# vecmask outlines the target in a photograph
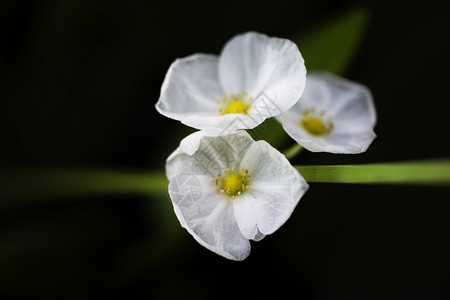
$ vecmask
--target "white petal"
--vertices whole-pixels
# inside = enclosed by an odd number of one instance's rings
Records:
[[[373,130],[376,120],[376,114],[375,109],[370,91],[363,85],[343,79],[333,75],[324,73],[313,74],[308,75],[306,88],[300,100],[286,113],[277,117],[282,124],[286,132],[296,141],[305,148],[313,152],[324,152],[353,154],[365,152],[373,140],[376,136]],[[312,108],[317,112],[324,111],[326,118],[331,118],[334,128],[328,135],[318,137],[310,134],[299,125],[302,118],[302,111]]]
[[[323,107],[331,114],[334,122],[343,121],[351,121],[354,126],[359,123],[367,127],[372,128],[376,123],[376,112],[372,96],[368,88],[361,84],[338,77],[331,74],[323,73],[313,75],[314,80],[320,80],[326,83],[329,87],[330,92],[332,96],[331,102],[328,108]]]
[[[367,132],[353,133],[340,133],[336,132],[330,135],[327,139],[327,145],[324,145],[323,149],[328,149],[327,152],[335,153],[350,154],[354,154],[361,153],[365,152],[377,135],[372,131],[365,131]]]
[[[167,73],[161,89],[161,94],[155,108],[162,114],[170,118],[178,120],[182,120],[189,116],[212,116],[218,114],[218,108],[217,99],[223,97],[223,92],[218,80],[218,57],[213,55],[201,54],[195,54],[188,57],[176,60],[170,67]]]
[[[220,194],[215,191],[211,179],[207,176],[199,176],[183,174],[179,174],[172,178],[169,185],[169,194],[173,204],[175,212],[182,226],[203,246],[216,253],[229,259],[238,260],[243,260],[250,254],[250,243],[241,233],[235,219],[231,202],[226,199],[224,195]]]
[[[199,175],[207,175],[211,177],[211,180],[218,174],[226,168],[239,167],[239,163],[249,147],[255,142],[248,133],[243,130],[231,135],[214,137],[215,136],[207,136],[205,132],[200,131],[192,134],[182,140],[179,147],[170,155],[166,163],[166,174],[169,179],[180,173],[189,173]]]
[[[258,230],[258,231],[254,237],[253,236],[252,240],[257,241],[259,241],[263,239],[266,235],[262,233]]]
[[[166,162],[166,177],[170,180],[176,175],[180,173],[190,173],[200,175],[206,173],[197,160],[192,158],[192,156],[199,148],[201,139],[206,135],[203,131],[197,131],[184,138],[180,143],[180,145],[168,158]]]
[[[250,189],[246,191],[234,200],[234,212],[240,229],[244,236],[250,239],[259,240],[265,235],[270,234],[277,230],[289,218],[300,199],[309,187],[306,182],[283,155],[264,141],[258,141],[251,146],[241,162],[241,168],[247,168],[251,177],[250,184]]]
[[[268,117],[264,113],[268,110],[253,110],[253,113],[248,115],[242,114],[227,114],[222,116],[204,117],[192,116],[185,119],[181,122],[189,126],[200,129],[206,132],[208,135],[213,136],[226,135],[235,133],[241,129],[252,129],[259,125]]]
[[[262,96],[270,100],[274,109],[269,116],[274,116],[286,111],[295,104],[300,97],[305,87],[306,75],[306,70],[304,65],[304,61],[296,45],[292,42],[288,40],[279,38],[272,38],[260,33],[251,32],[237,35],[226,44],[219,59],[219,79],[224,91],[228,94],[233,94],[246,92],[252,97],[256,99]]]
[[[265,93],[262,93],[249,104],[248,109],[248,114],[228,114],[221,116],[204,116],[200,117],[196,115],[189,116],[182,120],[182,123],[192,127],[204,130],[210,135],[218,136],[219,135],[225,135],[234,133],[240,129],[251,129],[259,125],[266,119],[275,115],[277,115],[284,110],[280,107],[279,107],[277,102],[272,101]]]
[[[312,136],[297,124],[295,123],[283,123],[283,127],[288,134],[298,143],[306,149],[312,152],[323,152],[343,154],[356,154],[365,152],[373,140],[376,136],[372,129],[365,132],[352,132],[351,129],[346,132],[338,132],[335,127],[334,131],[328,135],[323,137],[316,137]],[[345,131],[345,127],[344,129],[341,131]]]
[[[300,110],[307,109],[313,107],[317,110],[324,110],[329,111],[333,105],[340,104],[335,101],[336,97],[335,90],[332,89],[327,79],[331,78],[326,75],[322,75],[325,73],[309,73],[306,78],[306,86],[304,91],[299,101],[293,106]]]

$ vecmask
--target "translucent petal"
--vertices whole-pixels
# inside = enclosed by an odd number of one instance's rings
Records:
[[[169,186],[169,194],[173,204],[175,212],[181,224],[201,245],[218,254],[233,260],[243,260],[250,254],[250,243],[241,233],[235,219],[231,202],[226,200],[224,195],[217,193],[210,177],[185,174],[178,174],[171,179]]]
[[[206,135],[203,131],[199,131],[193,133],[185,138],[180,142],[180,146],[169,156],[166,162],[166,177],[170,180],[176,175],[182,173],[190,173],[199,175],[203,175],[207,174],[204,166],[208,160],[213,160],[212,155],[206,156],[201,156],[193,157],[194,153],[199,149],[201,139]]]
[[[304,61],[296,45],[289,40],[277,38],[271,38],[266,35],[254,32],[250,32],[236,36],[227,43],[224,48],[219,59],[219,79],[224,91],[228,94],[233,94],[245,92],[255,99],[262,98],[270,101],[272,108],[269,116],[274,116],[284,112],[294,105],[300,97],[305,87],[306,75],[306,70],[304,65]]]
[[[204,131],[209,135],[213,136],[226,135],[231,134],[236,132],[240,129],[251,129],[255,127],[264,121],[268,117],[264,116],[263,118],[254,111],[254,114],[249,115],[241,114],[228,114],[221,116],[220,115],[214,116],[204,116],[200,117],[197,115],[190,116],[182,120],[182,123],[195,128],[200,129]]]
[[[218,57],[213,55],[201,54],[195,54],[188,57],[176,60],[170,67],[167,73],[161,89],[161,94],[155,108],[162,114],[170,118],[181,120],[189,116],[194,116],[198,117],[207,116],[214,116],[218,114],[218,110],[217,99],[223,97],[223,92],[218,80]]]
[[[350,129],[346,133],[344,128],[338,131],[336,128],[329,134],[323,137],[316,137],[312,136],[297,124],[295,123],[283,123],[283,127],[288,134],[298,143],[311,152],[325,152],[343,154],[356,154],[365,152],[376,136],[372,129],[362,132],[352,132],[354,129]]]
[[[179,147],[170,155],[166,163],[166,174],[169,179],[180,173],[189,173],[199,175],[207,175],[211,177],[211,180],[223,170],[234,167],[239,168],[239,164],[242,158],[254,141],[248,133],[244,131],[240,131],[234,134],[225,136],[207,136],[205,132],[201,131],[192,134],[182,140]]]
[[[363,85],[353,82],[326,73],[308,74],[306,87],[302,97],[289,111],[276,118],[282,123],[283,127],[288,134],[301,145],[310,151],[317,152],[343,153],[352,154],[365,152],[373,140],[376,136],[373,130],[376,120],[376,114],[375,109],[370,91]],[[333,129],[329,134],[321,136],[315,136],[308,133],[305,129],[300,126],[300,122],[302,119],[302,112],[312,108],[318,113],[324,112],[325,121],[330,120],[333,125]]]
[[[264,141],[258,141],[251,146],[241,162],[241,168],[247,168],[251,177],[250,188],[234,200],[234,212],[240,229],[244,236],[250,239],[259,240],[265,235],[272,233],[285,223],[292,213],[301,198],[308,188],[308,184],[306,182],[283,155]]]

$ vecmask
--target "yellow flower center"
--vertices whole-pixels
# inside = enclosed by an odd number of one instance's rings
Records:
[[[217,103],[220,104],[219,112],[221,116],[222,115],[234,113],[247,114],[250,108],[250,104],[253,99],[252,97],[248,98],[246,92],[242,93],[228,96],[225,96],[221,99],[217,99]]]
[[[242,169],[238,174],[233,167],[233,170],[226,169],[224,172],[224,177],[220,174],[217,175],[214,182],[219,192],[231,197],[234,199],[239,195],[249,189],[248,183],[250,179],[250,176],[247,169]]]
[[[309,109],[302,112],[303,117],[300,122],[300,126],[304,128],[309,134],[316,136],[322,136],[330,133],[334,126],[330,120],[324,121],[325,112],[323,111],[318,114],[316,113],[314,108]]]
[[[224,179],[223,184],[223,188],[227,194],[234,195],[235,195],[240,191],[242,190],[242,187],[244,180],[241,176],[235,174],[231,174]]]
[[[241,113],[246,114],[246,109],[247,105],[241,101],[234,101],[230,103],[229,103],[227,107],[225,109],[223,113],[224,114],[237,113]]]

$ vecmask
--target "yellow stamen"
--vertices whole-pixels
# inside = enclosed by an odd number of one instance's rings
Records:
[[[318,114],[316,114],[314,109],[308,109],[302,113],[303,117],[300,122],[300,126],[304,128],[309,134],[316,136],[322,136],[330,133],[334,127],[331,121],[324,121],[323,118],[325,114],[323,111]]]
[[[238,172],[236,172],[233,167],[231,171],[228,169],[224,170],[225,177],[221,176],[221,174],[217,175],[214,181],[218,191],[225,194],[233,199],[240,195],[250,187],[247,184],[250,179],[247,169],[243,169]]]
[[[220,115],[230,114],[234,113],[247,114],[250,108],[250,103],[253,99],[251,97],[247,100],[247,94],[245,91],[244,93],[236,94],[228,96],[224,96],[222,99],[222,103],[219,102],[221,106],[219,110]]]

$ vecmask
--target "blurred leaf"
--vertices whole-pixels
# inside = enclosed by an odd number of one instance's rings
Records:
[[[296,168],[308,182],[337,183],[379,184],[398,184],[421,185],[450,185],[450,160],[445,159],[441,160],[431,160],[408,162],[382,163],[372,164],[350,165],[316,166],[296,166]]]
[[[307,34],[294,37],[293,40],[297,43],[304,58],[308,70],[325,70],[337,74],[343,74],[347,68],[352,59],[356,54],[364,34],[367,25],[368,15],[364,9],[356,8],[345,12],[330,20]]]

